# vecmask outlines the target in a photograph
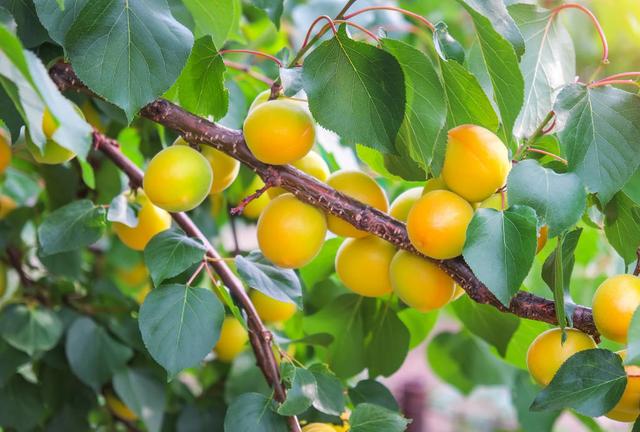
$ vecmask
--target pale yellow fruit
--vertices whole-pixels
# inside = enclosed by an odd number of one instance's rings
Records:
[[[369,236],[361,238],[353,238],[345,240],[340,247],[336,255],[335,262],[336,273],[345,286],[358,294],[369,297],[378,297],[390,293],[392,289],[389,267],[395,253],[395,247],[386,241],[374,236]]]
[[[398,196],[392,203],[389,209],[389,214],[396,219],[405,223],[412,206],[416,203],[415,202],[423,195],[423,188],[417,187],[405,191]]]
[[[105,398],[106,404],[110,411],[117,417],[123,420],[130,422],[136,421],[138,418],[136,414],[132,411],[110,390],[105,390]]]
[[[624,274],[607,278],[598,288],[594,294],[592,308],[594,321],[598,330],[603,336],[620,343],[626,343],[629,326],[634,312],[640,304],[640,278],[632,275]]]
[[[294,304],[277,300],[264,294],[254,289],[250,294],[250,298],[258,314],[262,320],[269,323],[282,322],[286,321],[294,315],[297,309]]]
[[[134,227],[130,227],[122,223],[116,222],[113,223],[114,230],[121,241],[130,248],[136,250],[144,250],[148,242],[156,235],[161,232],[170,228],[171,224],[171,215],[166,211],[156,206],[142,193],[138,193],[136,200],[140,206],[138,214],[138,224]]]
[[[291,163],[292,166],[313,177],[322,182],[326,182],[330,174],[329,167],[322,157],[318,153],[311,151],[306,155],[300,159]],[[286,190],[280,187],[272,187],[267,191],[271,199],[286,192]]]
[[[245,349],[248,339],[248,335],[247,331],[242,324],[234,317],[229,316],[224,319],[219,339],[214,349],[218,359],[223,362],[230,363]]]

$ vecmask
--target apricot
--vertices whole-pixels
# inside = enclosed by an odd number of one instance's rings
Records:
[[[311,151],[306,155],[300,159],[291,163],[291,165],[322,182],[326,182],[330,174],[329,167],[322,157],[318,153]],[[280,187],[272,187],[267,191],[270,197],[273,198],[286,192],[286,190]]]
[[[242,214],[249,219],[257,219],[270,202],[270,198],[268,193],[263,193],[261,196],[253,200],[247,205],[245,207]],[[264,187],[265,185],[261,178],[256,175],[244,193],[245,197]]]
[[[394,291],[405,304],[421,312],[425,312],[445,306],[452,298],[455,292],[456,284],[449,276],[434,263],[411,253],[407,251],[401,250],[396,253],[391,262],[389,271],[392,286]]]
[[[144,175],[143,186],[145,192],[149,199],[157,206],[171,212],[179,212],[191,210],[203,202],[211,189],[213,178],[211,166],[205,157],[193,148],[187,146],[179,145],[166,148],[156,154],[150,162]]]
[[[467,228],[473,216],[473,209],[469,203],[454,193],[446,190],[435,190],[423,195],[414,205],[410,211],[407,220],[407,227],[408,235],[414,247],[424,254],[435,259],[447,259],[455,257],[461,254],[465,243]]]
[[[415,187],[407,190],[397,196],[390,206],[389,211],[390,216],[400,221],[405,222],[411,208],[415,203],[423,194],[423,189],[419,187]]]
[[[627,377],[627,384],[621,397],[615,406],[605,416],[614,420],[622,422],[634,422],[640,415],[640,367],[634,365],[624,366]],[[626,355],[626,351],[621,351],[616,353],[624,359]]]
[[[492,132],[482,127],[475,125],[462,125],[451,129],[448,133],[448,140],[442,172],[442,177],[448,188],[470,202],[476,202],[484,200],[505,184],[511,165],[507,148],[501,140]]]
[[[233,361],[237,355],[241,353],[244,349],[248,340],[248,335],[247,331],[242,324],[235,317],[229,316],[224,319],[221,329],[219,339],[214,348],[214,352],[217,354],[217,358],[222,362],[229,363]]]
[[[335,258],[336,273],[345,286],[358,294],[368,297],[379,297],[392,291],[392,287],[389,268],[395,252],[394,246],[386,241],[374,236],[369,236],[361,238],[346,239],[339,248]]]
[[[248,110],[249,113],[258,106],[268,101],[271,95],[271,89],[267,89],[259,93],[253,101],[250,106]]]
[[[447,186],[441,176],[437,177],[435,177],[428,180],[426,182],[423,189],[422,193],[423,195],[434,190],[448,190]]]
[[[136,200],[140,207],[138,214],[138,224],[134,227],[130,227],[122,223],[116,222],[113,223],[114,229],[120,240],[127,246],[135,250],[144,250],[148,242],[157,234],[170,228],[171,224],[171,215],[164,210],[154,205],[144,194],[138,193]]]
[[[201,148],[201,153],[207,160],[211,167],[213,175],[213,179],[210,191],[210,194],[216,194],[221,192],[230,186],[237,177],[240,169],[240,162],[237,160],[212,147],[203,145]],[[173,145],[189,145],[183,137],[179,137],[175,140]]]
[[[257,237],[259,246],[265,257],[278,266],[285,268],[300,268],[310,262],[319,252],[325,240],[327,229],[326,217],[323,212],[314,207],[299,200],[291,194],[287,193],[277,197],[269,203],[260,216],[257,227]]]
[[[12,157],[12,151],[10,139],[8,135],[4,130],[5,129],[0,128],[0,176],[4,173],[10,164]]]
[[[273,323],[286,321],[294,315],[297,309],[295,304],[281,301],[268,296],[257,290],[253,290],[250,294],[250,298],[259,316],[264,322]]]
[[[38,163],[45,164],[61,164],[72,159],[77,155],[72,151],[63,147],[54,141],[52,138],[59,125],[51,114],[49,110],[45,108],[43,115],[42,126],[43,132],[46,138],[45,144],[42,150],[32,141],[28,134],[26,134],[26,146],[32,156]]]
[[[126,285],[133,287],[138,287],[140,286],[149,280],[149,274],[147,268],[144,263],[141,261],[136,263],[130,267],[124,268],[118,268],[116,272],[118,279]]]
[[[147,283],[140,288],[136,294],[135,292],[135,299],[138,304],[141,305],[143,304],[146,297],[150,292],[151,291],[151,287],[149,283]]]
[[[610,339],[623,344],[627,342],[627,335],[629,326],[634,312],[640,304],[640,278],[632,275],[623,274],[611,277],[606,280],[599,286],[594,295],[593,299],[592,308],[594,321],[599,332],[604,336]]]
[[[593,339],[588,335],[576,329],[570,328],[565,328],[567,339],[562,344],[562,330],[559,328],[554,328],[546,331],[537,336],[529,347],[526,361],[529,372],[536,382],[543,386],[547,386],[561,366],[568,358],[580,351],[597,348],[597,346]]]
[[[17,205],[15,201],[10,197],[6,195],[0,195],[0,220],[4,218],[16,208],[17,208]]]
[[[132,411],[110,390],[106,390],[104,394],[105,394],[105,401],[107,406],[112,413],[117,417],[123,420],[131,422],[136,421],[138,418],[136,414]]]
[[[381,211],[387,212],[388,208],[388,203],[386,195],[383,189],[376,183],[374,179],[362,172],[353,170],[341,170],[332,174],[327,180],[327,184],[333,188],[349,196]],[[359,230],[347,222],[333,215],[328,215],[327,220],[329,230],[339,236],[360,238],[368,235],[367,232]]]
[[[291,163],[303,157],[309,152],[315,141],[315,128],[314,121],[309,112],[298,103],[288,100],[272,100],[259,105],[250,112],[245,120],[243,129],[246,143],[253,154],[257,159],[265,163],[279,165]]]
[[[548,227],[547,225],[543,225],[538,231],[537,242],[536,254],[540,252],[543,249],[547,242],[548,238]]]
[[[336,432],[336,430],[333,426],[333,425],[322,423],[311,423],[309,424],[308,424],[302,428],[302,432]]]

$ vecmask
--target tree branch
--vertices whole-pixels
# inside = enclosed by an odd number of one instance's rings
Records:
[[[267,165],[255,159],[245,144],[242,132],[221,126],[187,112],[178,106],[166,100],[158,99],[143,108],[140,114],[149,119],[181,133],[187,141],[211,146],[239,160],[260,175],[266,184],[279,186],[292,193],[301,200],[324,210],[350,223],[359,229],[387,240],[398,248],[406,250],[435,262],[457,282],[475,302],[491,305],[502,311],[513,313],[519,317],[557,324],[554,302],[526,292],[520,292],[513,298],[508,307],[503,306],[483,283],[478,280],[462,257],[442,261],[429,258],[417,252],[409,240],[405,225],[384,213],[335,190],[304,173],[288,165],[282,166]],[[51,76],[61,90],[75,90],[91,93],[77,78],[70,65],[58,62],[50,71]],[[598,338],[598,332],[595,326],[590,308],[576,307],[573,316],[574,327]]]

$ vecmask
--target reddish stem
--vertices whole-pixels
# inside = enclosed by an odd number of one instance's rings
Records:
[[[272,55],[262,52],[253,50],[241,49],[228,49],[219,51],[220,56],[221,55],[229,53],[240,53],[249,54],[266,58],[276,63],[279,67],[283,67],[283,63],[279,59]]]
[[[527,151],[541,154],[549,156],[558,161],[559,161],[565,165],[568,165],[568,161],[565,159],[559,156],[547,151],[540,149],[532,147],[531,147],[527,149]]]
[[[568,3],[566,4],[560,5],[555,8],[551,11],[550,21],[561,11],[565,9],[577,9],[587,14],[593,23],[598,33],[601,40],[603,53],[602,56],[602,64],[609,64],[608,56],[609,52],[608,43],[603,29],[601,25],[596,17],[589,9],[584,6],[577,3]]]
[[[638,86],[639,85],[637,81],[633,80],[628,80],[608,79],[602,79],[604,80],[597,81],[592,83],[588,85],[588,88],[594,88],[603,86],[607,85],[620,84],[620,85],[625,84],[629,84]]]
[[[354,27],[368,35],[368,36],[374,40],[379,43],[379,38],[373,33],[364,27],[351,21],[339,19],[332,22],[336,23],[343,24]]]
[[[273,85],[273,80],[266,76],[252,70],[250,66],[244,64],[226,60],[224,60],[224,64],[228,67],[245,73],[253,78],[262,82],[269,86]]]
[[[557,123],[557,119],[554,113],[554,117],[552,122],[549,126],[542,129],[542,135],[546,135],[547,134],[552,130],[554,129]]]
[[[427,26],[432,32],[435,30],[435,26],[428,20],[422,16],[418,14],[401,8],[390,6],[369,6],[371,7],[366,7],[344,16],[345,19],[350,19],[365,12],[375,10],[382,10],[393,11],[398,12],[418,20]]]
[[[305,48],[308,44],[312,31],[317,23],[322,20],[326,20],[327,24],[321,29],[317,36],[318,37],[324,33],[329,26],[334,34],[337,34],[337,30],[332,19],[326,15],[321,15],[316,18],[312,23],[309,28],[306,34],[305,38],[301,47],[301,50]]]
[[[267,184],[250,195],[246,197],[235,207],[230,210],[230,214],[235,216],[241,214],[249,203],[258,198],[269,189],[272,185],[268,183]]]
[[[191,285],[201,272],[205,266],[206,264],[206,260],[203,260],[200,264],[199,266],[189,279],[186,284],[187,286],[191,286]]]
[[[619,73],[603,78],[595,82],[603,81],[607,81],[609,80],[616,79],[630,77],[640,77],[640,72],[634,71],[629,71],[631,72],[627,72]]]

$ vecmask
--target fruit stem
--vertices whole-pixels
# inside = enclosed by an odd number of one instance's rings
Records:
[[[540,136],[544,135],[545,126],[548,124],[555,115],[554,111],[550,111],[537,128],[528,140],[522,145],[518,148],[514,156],[514,160],[520,160],[524,154],[535,142]]]
[[[568,3],[566,4],[560,5],[551,10],[551,15],[549,19],[550,21],[554,19],[554,17],[558,15],[559,12],[565,9],[577,9],[587,14],[593,23],[598,33],[601,40],[602,46],[602,64],[608,64],[609,62],[608,56],[609,52],[608,43],[603,29],[601,25],[596,17],[589,9],[584,6],[577,3]]]
[[[257,190],[253,193],[244,198],[238,205],[230,210],[230,214],[234,216],[242,214],[246,206],[254,200],[258,198],[270,188],[273,186],[267,182],[263,187]]]
[[[626,84],[640,86],[640,85],[637,81],[633,80],[611,79],[604,79],[589,84],[587,88],[595,88],[607,85],[619,84],[620,85]]]
[[[533,147],[531,147],[527,149],[528,152],[532,152],[541,154],[549,156],[554,159],[564,164],[564,165],[568,165],[568,161],[565,159],[559,156],[545,150]]]
[[[242,49],[225,49],[227,50],[222,50],[218,52],[221,56],[228,53],[241,53],[253,55],[266,58],[276,63],[279,67],[283,67],[283,63],[279,59],[272,55],[262,52],[254,50]]]
[[[432,32],[435,31],[435,27],[429,20],[418,14],[401,8],[390,6],[369,6],[371,7],[366,7],[344,16],[345,19],[350,19],[356,16],[368,11],[379,10],[385,10],[398,12],[402,14],[413,18],[421,22],[427,26]]]
[[[224,63],[226,67],[240,71],[245,73],[251,77],[264,83],[269,86],[273,85],[273,80],[268,77],[257,72],[252,70],[250,66],[241,63],[225,60],[224,59]]]

